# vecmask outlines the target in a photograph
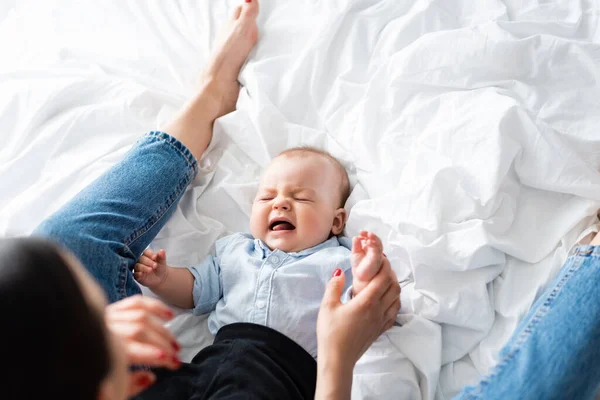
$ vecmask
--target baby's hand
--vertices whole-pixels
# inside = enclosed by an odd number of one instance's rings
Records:
[[[370,232],[365,231],[361,231],[359,235],[353,238],[352,247],[351,261],[353,277],[353,296],[357,295],[369,282],[378,272],[382,265],[384,256],[382,243],[378,236]]]
[[[141,284],[151,289],[155,288],[162,284],[166,279],[168,274],[168,266],[166,260],[166,252],[162,249],[155,253],[150,249],[146,249],[138,260],[134,267],[134,278]]]

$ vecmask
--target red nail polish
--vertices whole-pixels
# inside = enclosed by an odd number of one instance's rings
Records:
[[[342,270],[338,268],[336,269],[335,269],[332,275],[332,277],[337,277],[341,275],[342,271]]]
[[[137,383],[139,386],[143,386],[143,387],[147,386],[151,383],[151,379],[146,375],[143,375],[138,378]]]
[[[251,0],[245,0],[246,3],[251,3]]]
[[[180,345],[176,342],[175,341],[171,342],[172,347],[177,351],[181,350],[180,349]]]
[[[158,358],[161,360],[165,360],[167,358],[167,354],[163,351],[160,351],[158,354]]]

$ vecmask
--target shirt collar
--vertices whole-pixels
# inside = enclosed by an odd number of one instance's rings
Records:
[[[298,252],[293,252],[285,253],[290,256],[298,258],[307,256],[312,254],[320,250],[327,248],[340,246],[340,242],[335,235],[327,240],[317,245],[307,249],[302,250]],[[259,256],[263,259],[269,256],[273,252],[263,241],[259,239],[255,239],[255,249]]]

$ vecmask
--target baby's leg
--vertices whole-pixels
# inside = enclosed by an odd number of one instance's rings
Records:
[[[154,238],[174,211],[187,186],[192,182],[197,172],[197,162],[212,138],[212,125],[215,119],[233,109],[239,88],[236,79],[240,69],[256,39],[256,15],[259,9],[255,0],[236,9],[205,73],[205,83],[198,94],[184,109],[178,118],[165,129],[169,133],[153,132],[141,138],[124,159],[79,193],[65,205],[36,228],[34,235],[45,236],[62,244],[76,256],[105,289],[111,303],[126,296],[142,293],[131,272],[138,257]]]

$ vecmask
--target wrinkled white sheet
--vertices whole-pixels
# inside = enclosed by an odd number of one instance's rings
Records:
[[[402,328],[395,327],[375,343],[355,368],[353,398],[447,399],[495,365],[498,351],[538,295],[560,267],[571,245],[590,222],[600,203],[600,40],[598,3],[590,0],[518,1],[419,0],[412,2],[373,0],[261,1],[260,39],[240,77],[244,86],[235,112],[217,121],[212,149],[202,161],[206,170],[184,197],[175,214],[152,245],[166,249],[171,263],[186,265],[201,260],[219,235],[247,229],[251,202],[261,170],[276,153],[297,143],[323,146],[346,163],[355,187],[349,202],[348,235],[369,228],[383,237],[385,250],[401,280],[407,280],[402,292]],[[122,157],[141,133],[160,127],[193,91],[196,74],[206,61],[217,29],[236,1],[122,1],[21,0],[0,6],[0,236],[28,234],[39,222]],[[183,342],[185,360],[211,340],[203,320],[182,312],[170,326]]]

